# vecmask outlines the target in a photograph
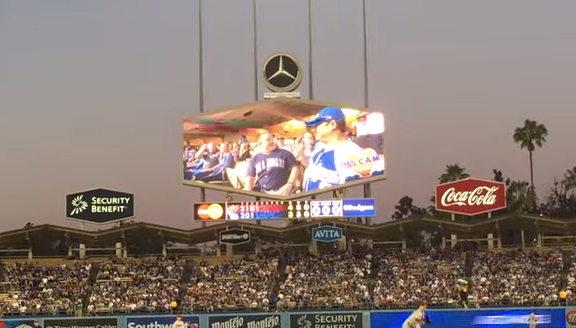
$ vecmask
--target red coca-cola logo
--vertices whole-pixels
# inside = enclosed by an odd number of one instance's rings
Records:
[[[566,316],[566,320],[568,324],[572,325],[576,325],[576,310],[571,310],[567,312]]]
[[[492,181],[470,178],[460,180],[436,186],[436,210],[441,211],[472,216],[473,215],[495,211],[506,207],[506,192],[504,183]]]

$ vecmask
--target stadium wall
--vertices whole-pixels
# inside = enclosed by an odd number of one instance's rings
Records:
[[[400,328],[404,319],[412,312],[405,310],[387,310],[385,311],[345,311],[261,313],[222,313],[211,315],[206,314],[198,315],[187,315],[182,318],[189,328]],[[428,314],[432,321],[431,328],[460,327],[474,327],[481,328],[497,326],[505,328],[524,328],[528,326],[527,317],[532,311],[536,314],[539,320],[538,328],[569,328],[576,327],[576,307],[571,307],[539,308],[516,308],[464,309],[429,310]],[[82,318],[51,317],[37,318],[0,319],[0,328],[27,328],[33,326],[33,321],[37,319],[44,328],[171,328],[176,315],[144,315],[138,316],[125,315],[121,316],[86,317]]]

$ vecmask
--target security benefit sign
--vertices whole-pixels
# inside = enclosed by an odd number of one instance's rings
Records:
[[[350,313],[328,314],[325,313],[321,314],[316,314],[312,313],[308,314],[292,314],[290,317],[290,328],[363,328],[363,317],[361,312],[348,312]]]
[[[87,191],[66,195],[66,215],[68,218],[97,224],[102,224],[134,217],[134,194],[105,189],[93,189]]]
[[[219,232],[219,239],[221,244],[238,245],[249,243],[251,240],[251,233],[249,230],[237,229],[230,229],[224,230]]]
[[[175,317],[171,316],[160,316],[156,317],[152,316],[145,316],[140,317],[127,317],[126,321],[127,325],[127,328],[172,328],[175,321]],[[182,320],[186,327],[193,328],[198,328],[199,324],[199,316],[182,316]]]
[[[84,318],[62,319],[44,319],[44,327],[47,328],[118,328],[118,322],[117,318],[112,318],[99,317],[95,318]]]
[[[340,240],[343,236],[343,229],[339,227],[333,226],[323,226],[319,227],[312,228],[312,236],[313,240],[323,242],[335,242]]]
[[[269,315],[250,315],[228,316],[210,316],[208,320],[208,328],[281,328],[281,319],[280,315],[276,314]]]

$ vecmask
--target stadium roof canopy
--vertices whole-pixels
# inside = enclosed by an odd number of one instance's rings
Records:
[[[370,226],[343,220],[325,219],[299,223],[283,228],[272,227],[248,222],[230,221],[201,228],[186,230],[150,223],[134,223],[97,231],[90,231],[47,224],[0,233],[0,248],[27,248],[33,243],[37,245],[60,239],[66,239],[96,246],[112,245],[117,242],[147,238],[152,238],[192,245],[217,240],[219,231],[234,228],[243,228],[251,231],[253,236],[265,241],[288,243],[308,243],[311,239],[311,228],[323,225],[336,225],[343,228],[346,235],[356,239],[370,239],[374,241],[401,241],[405,233],[424,230],[440,232],[445,235],[456,234],[459,238],[485,238],[486,234],[501,231],[518,231],[522,228],[526,231],[540,231],[545,234],[561,236],[576,235],[576,218],[566,219],[559,219],[537,216],[514,214],[488,218],[471,218],[465,221],[452,221],[448,218],[418,217],[392,221]]]

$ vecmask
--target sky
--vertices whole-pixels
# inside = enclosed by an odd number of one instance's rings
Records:
[[[181,185],[182,117],[262,99],[265,89],[259,77],[265,59],[275,52],[287,52],[299,57],[305,76],[300,89],[303,97],[362,106],[385,112],[387,119],[386,151],[388,180],[373,185],[373,192],[378,201],[378,221],[388,221],[395,205],[402,196],[410,194],[418,205],[427,205],[438,178],[447,164],[459,163],[474,177],[490,179],[495,167],[514,179],[529,180],[528,155],[512,142],[513,130],[528,117],[546,125],[550,131],[547,144],[535,152],[535,183],[542,193],[569,168],[576,165],[576,154],[571,148],[576,132],[573,125],[576,117],[576,35],[576,2],[569,0],[495,0],[473,1],[447,0],[366,0],[367,77],[364,70],[363,6],[361,1],[335,0],[281,0],[256,0],[256,11],[249,0],[205,0],[200,7],[198,0],[52,1],[0,0],[0,231],[19,229],[27,222],[77,226],[65,216],[65,194],[100,187],[135,193],[137,220],[187,228],[197,227],[192,220],[192,203],[199,201],[199,190]],[[208,191],[207,200],[223,200],[223,193]],[[358,189],[349,191],[350,197],[362,195]]]

